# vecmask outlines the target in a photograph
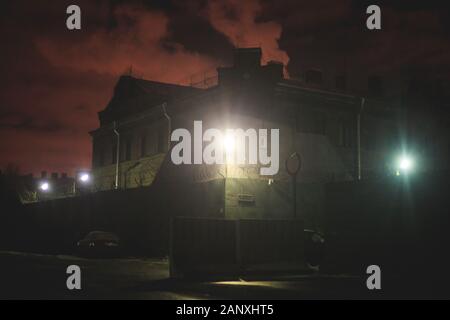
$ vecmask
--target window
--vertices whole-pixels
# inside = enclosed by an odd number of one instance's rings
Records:
[[[372,75],[368,79],[368,92],[369,96],[374,97],[381,97],[383,94],[383,90],[382,81],[381,77]]]
[[[297,116],[296,123],[296,128],[297,132],[313,133],[320,134],[326,134],[326,129],[327,121],[326,116],[323,112],[319,111],[303,111]]]
[[[140,153],[141,157],[142,157],[146,156],[148,152],[147,149],[147,138],[146,134],[143,134],[141,137],[141,144]]]
[[[352,147],[353,143],[353,138],[351,125],[350,121],[340,121],[339,128],[339,146],[346,147]]]
[[[162,126],[161,126],[158,131],[158,135],[157,148],[158,153],[163,153],[166,149],[167,143],[166,130],[167,129]]]
[[[367,123],[361,130],[362,130],[361,134],[362,136],[361,138],[362,148],[372,150],[376,149],[378,137],[376,127],[368,125]]]
[[[105,164],[105,155],[103,146],[101,146],[99,151],[99,155],[98,162],[99,166],[104,166]]]
[[[296,126],[297,132],[305,132],[305,133],[314,131],[313,130],[314,122],[312,113],[310,111],[302,110],[297,116],[296,122]]]
[[[320,70],[310,69],[311,70],[307,70],[305,76],[306,83],[314,85],[322,85],[323,80],[322,73]]]
[[[314,131],[319,134],[326,134],[326,119],[325,115],[321,112],[316,112],[315,115],[315,126]]]
[[[131,150],[132,144],[131,139],[127,139],[125,145],[125,161],[127,161],[131,160]]]
[[[345,75],[337,75],[335,81],[336,79],[336,81],[335,85],[337,90],[344,91],[346,90],[347,86],[347,80]]]

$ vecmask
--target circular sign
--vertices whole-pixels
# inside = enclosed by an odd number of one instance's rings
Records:
[[[301,168],[302,163],[301,162],[301,158],[299,154],[295,152],[294,152],[286,159],[285,164],[287,172],[292,176],[296,175]]]

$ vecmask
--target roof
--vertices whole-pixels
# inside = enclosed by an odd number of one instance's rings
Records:
[[[132,114],[140,112],[176,98],[188,97],[204,90],[192,87],[147,80],[135,78],[131,76],[121,76],[115,87],[112,98],[104,110],[99,112],[99,118],[102,125]]]

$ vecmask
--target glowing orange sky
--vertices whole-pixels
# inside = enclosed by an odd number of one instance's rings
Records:
[[[271,2],[266,0],[150,1],[77,1],[82,10],[82,31],[68,31],[65,26],[65,10],[71,1],[24,1],[20,0],[1,3],[0,33],[2,37],[0,95],[0,167],[4,168],[8,163],[17,164],[22,173],[32,172],[36,174],[42,170],[73,173],[76,169],[91,167],[91,142],[88,132],[98,126],[97,113],[107,105],[118,77],[132,66],[135,73],[143,78],[166,82],[188,83],[190,76],[230,63],[231,47],[236,46],[262,46],[264,61],[277,60],[289,65],[288,69],[291,74],[307,65],[340,68],[346,62],[356,71],[371,67],[386,71],[393,68],[410,69],[419,62],[422,68],[449,75],[449,64],[448,20],[444,10],[420,8],[404,11],[399,19],[397,7],[384,10],[386,27],[389,31],[370,35],[357,27],[364,18],[363,11],[350,0],[345,0],[333,5],[323,0],[310,1],[284,0]]]

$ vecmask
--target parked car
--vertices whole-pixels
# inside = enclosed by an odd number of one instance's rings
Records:
[[[78,253],[84,256],[95,257],[113,257],[118,255],[120,250],[120,242],[119,237],[115,234],[110,232],[100,231],[92,231],[86,235],[83,239],[77,242],[77,249]]]
[[[308,266],[311,270],[318,271],[323,258],[325,242],[325,239],[323,234],[317,231],[306,229],[304,230],[305,244],[305,254],[306,262]]]

